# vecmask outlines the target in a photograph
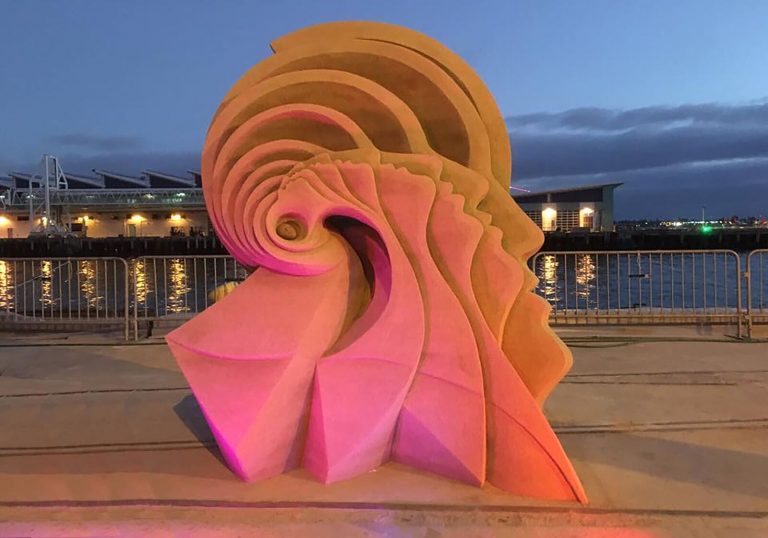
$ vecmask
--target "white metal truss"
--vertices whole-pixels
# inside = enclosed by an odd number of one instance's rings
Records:
[[[52,207],[67,207],[79,209],[123,208],[191,209],[204,207],[204,201],[202,189],[198,188],[180,189],[155,189],[144,188],[140,189],[83,189],[51,190],[49,194],[50,203]],[[29,193],[21,189],[14,189],[8,207],[11,209],[24,207],[29,204]]]
[[[43,154],[40,164],[40,175],[31,175],[28,180],[27,197],[31,234],[60,235],[67,233],[68,229],[63,217],[65,213],[59,208],[55,208],[52,204],[52,194],[60,192],[66,192],[68,188],[67,178],[63,172],[56,157],[48,154]]]

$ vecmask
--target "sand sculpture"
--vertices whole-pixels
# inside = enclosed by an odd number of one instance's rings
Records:
[[[536,282],[525,262],[542,244],[542,233],[508,196],[512,160],[505,125],[492,96],[473,70],[454,53],[430,38],[402,27],[369,22],[342,22],[309,27],[274,41],[275,54],[248,71],[231,89],[212,120],[202,155],[203,188],[209,215],[220,239],[239,262],[257,269],[229,295],[169,335],[167,341],[190,384],[231,469],[245,480],[256,481],[302,466],[324,483],[342,480],[370,470],[390,460],[477,485],[487,482],[511,493],[539,498],[586,501],[581,483],[539,406],[572,364],[569,351],[547,326],[548,305],[531,292]]]

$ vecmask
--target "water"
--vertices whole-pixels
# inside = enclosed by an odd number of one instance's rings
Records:
[[[540,254],[535,260],[533,269],[540,281],[537,292],[551,303],[553,310],[644,310],[648,311],[693,310],[713,312],[729,312],[738,306],[738,286],[744,283],[740,274],[746,269],[747,252],[738,256],[723,252],[710,252],[616,253],[606,252],[586,254],[572,253]],[[762,272],[768,273],[768,256],[755,255],[752,260],[753,285],[752,294],[753,305],[758,308],[767,307],[764,299],[768,298],[768,280],[761,278]],[[747,289],[742,285],[741,295],[742,305],[746,306]]]
[[[37,319],[111,319],[125,317],[127,306],[131,313],[136,309],[138,317],[190,316],[211,304],[210,292],[227,281],[244,279],[248,274],[245,268],[226,256],[141,258],[127,261],[115,258],[80,260],[35,259],[19,260],[0,260],[0,316],[22,315]],[[534,270],[540,281],[537,292],[551,303],[555,312],[576,310],[621,311],[687,311],[728,312],[736,309],[738,277],[735,256],[722,253],[679,253],[671,252],[647,254],[606,252],[589,254],[541,254],[535,259]],[[752,302],[755,310],[768,312],[768,253],[752,257]],[[746,271],[746,252],[740,255],[741,271]],[[747,288],[742,284],[742,306],[746,308]]]
[[[126,317],[126,305],[131,312],[137,309],[139,317],[153,317],[190,314],[203,310],[211,303],[209,292],[227,281],[244,279],[247,275],[246,269],[227,257],[177,258],[142,258],[126,261],[115,258],[84,260],[0,260],[0,316],[17,314],[37,319],[106,319]]]
[[[201,311],[212,303],[211,291],[228,281],[243,281],[249,273],[246,268],[228,257],[191,257],[187,258],[169,257],[167,258],[141,258],[134,260],[132,269],[135,279],[133,284],[139,317],[154,317],[189,314]]]
[[[125,305],[125,264],[120,260],[109,259],[97,260],[72,260],[40,259],[36,260],[0,260],[0,315],[16,314],[43,319],[95,319],[119,316]]]

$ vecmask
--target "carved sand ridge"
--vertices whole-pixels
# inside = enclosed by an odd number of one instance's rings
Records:
[[[220,239],[239,262],[257,269],[229,295],[169,335],[167,339],[232,469],[245,480],[259,480],[302,465],[325,483],[352,477],[392,460],[481,486],[486,481],[517,495],[587,502],[582,486],[539,406],[572,364],[569,352],[547,326],[548,304],[531,292],[536,280],[525,263],[542,243],[542,234],[508,195],[511,161],[506,127],[491,94],[473,71],[460,58],[430,38],[404,28],[378,23],[351,22],[326,24],[301,30],[273,42],[274,55],[248,71],[227,95],[211,123],[202,156],[203,187],[208,211]]]

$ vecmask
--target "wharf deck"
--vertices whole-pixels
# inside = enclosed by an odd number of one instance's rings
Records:
[[[545,410],[584,483],[591,502],[588,506],[541,502],[509,496],[492,487],[476,488],[393,464],[357,478],[326,487],[314,481],[302,469],[253,485],[239,481],[222,465],[216,446],[184,379],[160,340],[129,346],[105,336],[0,338],[0,532],[0,536],[314,536],[318,537],[409,536],[431,537],[500,536],[604,538],[624,536],[632,538],[714,536],[765,537],[768,529],[768,343],[737,343],[695,334],[636,332],[624,328],[592,339],[587,331],[574,328],[561,333],[571,342],[575,358],[574,368],[546,403]]]

